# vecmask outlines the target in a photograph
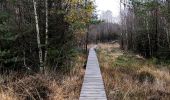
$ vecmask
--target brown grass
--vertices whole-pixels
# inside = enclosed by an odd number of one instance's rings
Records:
[[[78,100],[80,93],[81,88],[83,80],[84,71],[83,66],[85,59],[84,55],[80,55],[76,58],[75,67],[70,71],[69,75],[67,72],[67,75],[61,72],[58,72],[46,71],[46,74],[37,73],[37,74],[31,75],[27,75],[21,76],[24,74],[18,74],[20,73],[8,75],[10,76],[5,76],[1,77],[0,92],[0,100]]]
[[[112,45],[106,44],[108,45],[102,44],[100,44],[97,51],[98,51],[98,56],[101,68],[105,86],[107,94],[108,100],[170,100],[170,74],[168,69],[164,66],[164,68],[157,68],[155,64],[148,63],[148,61],[142,57],[138,55],[130,53],[125,53],[117,48],[119,46]]]
[[[5,91],[1,89],[0,92],[0,96],[1,100],[17,100],[17,97],[15,95],[13,90]]]

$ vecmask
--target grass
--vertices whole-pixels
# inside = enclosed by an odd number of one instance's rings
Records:
[[[8,76],[5,76],[1,75],[0,92],[0,96],[1,100],[78,100],[80,93],[81,88],[83,80],[84,71],[83,66],[85,60],[85,56],[83,54],[79,54],[76,59],[74,66],[74,67],[69,73],[65,74],[65,73],[60,71],[56,72],[50,71],[46,71],[45,74],[39,73],[32,75],[27,75],[16,73],[12,73]]]
[[[106,90],[107,94],[108,100],[169,100],[170,98],[170,75],[168,67],[170,65],[166,64],[166,65],[155,63],[159,61],[154,59],[146,59],[141,56],[140,55],[122,51],[119,48],[118,44],[99,44],[98,50],[98,56],[100,64]]]

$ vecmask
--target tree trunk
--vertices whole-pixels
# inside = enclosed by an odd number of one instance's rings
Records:
[[[170,14],[170,0],[167,0],[168,6],[168,14]],[[170,22],[170,17],[168,17],[168,22]]]
[[[155,53],[157,56],[158,48],[158,37],[159,39],[158,34],[158,30],[159,26],[158,23],[159,25],[158,20],[158,11],[159,7],[158,9],[159,5],[158,7],[158,1],[156,0],[157,5],[155,11],[155,24],[156,22],[155,26],[156,24],[155,29]]]
[[[48,48],[48,0],[45,0],[45,4],[46,12],[46,26],[45,37],[46,35],[45,42],[45,46],[46,46],[45,50],[44,63],[47,64],[47,60]]]
[[[149,19],[148,18],[145,18],[146,22],[146,28],[148,36],[148,43],[149,53],[149,57],[153,55],[152,54],[151,41],[150,35],[149,32],[150,34],[149,25]],[[149,12],[147,12],[147,17],[149,16]],[[147,54],[148,54],[148,53],[147,52]]]
[[[36,4],[35,0],[33,0],[34,10],[35,21],[36,27],[37,37],[37,41],[39,52],[39,57],[40,67],[40,71],[43,71],[43,62],[42,51],[40,37],[39,29],[38,18],[37,13]]]

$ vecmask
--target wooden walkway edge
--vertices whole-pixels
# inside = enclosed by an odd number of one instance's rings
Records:
[[[105,91],[102,77],[101,72],[100,70],[98,61],[95,50],[93,49],[95,48],[91,48],[89,52],[88,60],[87,62],[86,69],[85,73],[84,80],[81,91],[80,98],[79,100],[107,100]]]

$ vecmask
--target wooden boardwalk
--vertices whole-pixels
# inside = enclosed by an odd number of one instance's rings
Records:
[[[84,82],[83,83],[81,92],[80,97],[80,99],[78,100],[107,100],[105,91],[103,82],[100,70],[98,61],[95,50],[93,49],[95,48],[91,48],[89,52],[89,54],[87,63],[86,70],[84,78]]]

